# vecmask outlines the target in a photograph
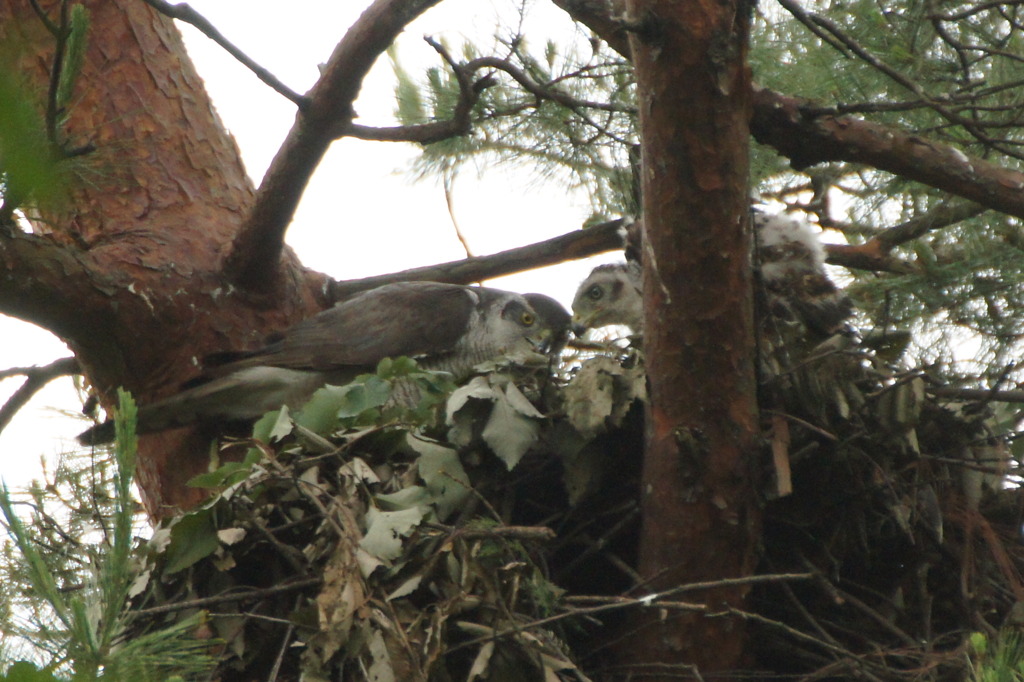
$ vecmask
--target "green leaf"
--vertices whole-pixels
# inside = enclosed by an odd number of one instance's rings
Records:
[[[419,88],[414,80],[399,61],[396,45],[392,45],[388,50],[388,54],[396,80],[395,93],[396,106],[395,117],[404,125],[416,125],[426,123],[427,119],[423,99],[420,94]]]
[[[188,487],[203,488],[220,488],[229,486],[246,477],[251,469],[251,465],[241,462],[228,462],[214,471],[195,476],[187,482]]]
[[[267,413],[254,423],[252,433],[254,439],[264,442],[270,442],[276,438],[279,439],[282,437],[283,420],[288,420],[288,415],[286,410],[276,410]]]
[[[299,425],[321,435],[328,435],[337,429],[341,420],[358,417],[384,405],[390,396],[391,383],[374,375],[364,375],[346,386],[326,386],[316,391],[303,408],[296,420]]]
[[[202,509],[187,514],[179,519],[171,529],[171,539],[166,551],[166,560],[165,573],[170,574],[185,569],[214,552],[219,546],[217,531],[212,519],[212,510]]]

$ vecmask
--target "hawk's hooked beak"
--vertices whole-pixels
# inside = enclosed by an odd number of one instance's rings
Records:
[[[574,314],[572,318],[571,329],[573,333],[576,337],[581,338],[585,332],[592,326],[589,324],[590,320],[585,316],[581,316],[580,314]]]
[[[538,333],[527,337],[528,342],[532,345],[535,351],[545,355],[549,354],[556,340],[556,334],[552,329],[545,328],[538,331]]]

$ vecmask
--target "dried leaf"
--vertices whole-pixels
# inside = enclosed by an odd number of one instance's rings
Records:
[[[430,502],[435,506],[439,519],[443,521],[449,517],[453,511],[462,507],[471,491],[471,484],[456,451],[408,434],[407,442],[420,456],[417,462],[418,472],[430,494]]]
[[[324,660],[328,660],[349,641],[357,609],[365,602],[365,587],[360,576],[360,568],[348,542],[339,542],[324,570],[323,585],[316,599],[319,629],[314,640]]]
[[[483,439],[497,456],[505,463],[508,470],[512,470],[538,438],[540,425],[537,421],[524,415],[503,393],[499,393],[482,434]]]
[[[224,545],[231,545],[243,539],[246,535],[245,529],[241,528],[228,528],[218,531],[217,534],[218,540]]]
[[[491,658],[494,652],[495,645],[493,641],[488,641],[482,645],[474,661],[467,678],[467,682],[471,682],[476,679],[481,678],[486,678],[487,672]]]
[[[788,421],[781,415],[775,413],[772,417],[772,439],[771,446],[776,477],[776,494],[780,497],[787,496],[793,492],[789,454],[790,436]]]
[[[426,515],[426,511],[423,507],[418,506],[397,511],[381,511],[371,507],[368,511],[366,516],[367,530],[359,545],[370,554],[386,561],[397,559],[402,553],[402,538],[408,536],[418,525]]]
[[[389,601],[403,597],[408,595],[415,591],[419,586],[423,578],[423,575],[419,574],[405,581],[397,588],[387,595],[385,599]]]
[[[598,356],[585,362],[564,391],[568,420],[587,440],[607,431],[609,426],[620,426],[635,400],[646,400],[646,378],[641,364],[626,368],[616,359],[606,356]]]
[[[368,647],[372,660],[367,672],[367,682],[395,682],[396,678],[389,653],[382,633],[375,629],[369,640]]]

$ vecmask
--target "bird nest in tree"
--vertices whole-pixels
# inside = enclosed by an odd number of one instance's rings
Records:
[[[495,365],[449,396],[415,411],[390,407],[381,375],[321,391],[299,415],[273,414],[256,425],[254,438],[225,445],[237,458],[197,482],[215,491],[205,506],[167,522],[152,539],[149,568],[134,598],[137,631],[162,627],[200,612],[207,614],[202,632],[223,660],[218,679],[465,680],[547,680],[622,679],[608,672],[616,639],[630,610],[649,607],[634,588],[644,389],[642,362],[636,350],[613,349],[554,372]],[[967,643],[970,632],[994,632],[1023,595],[1017,492],[1003,483],[1010,454],[987,405],[952,404],[932,397],[920,372],[888,373],[870,351],[855,346],[808,352],[798,359],[765,352],[762,404],[765,440],[761,461],[764,531],[759,573],[781,576],[757,583],[746,607],[751,646],[744,678],[931,680],[962,678],[971,665]]]

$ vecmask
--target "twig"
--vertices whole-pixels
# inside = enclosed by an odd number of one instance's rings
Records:
[[[814,571],[814,582],[836,603],[845,603],[849,604],[872,620],[884,630],[895,636],[908,646],[912,648],[920,647],[920,643],[912,637],[858,598],[833,584],[813,566],[809,560],[802,558],[803,563],[810,569]]]
[[[446,172],[443,181],[443,186],[446,205],[456,237],[462,245],[467,258],[473,258],[474,255],[468,242],[460,227],[454,208],[453,195],[454,171],[451,174]]]
[[[185,3],[172,4],[163,0],[142,0],[162,14],[171,18],[180,20],[193,26],[216,43],[247,68],[253,72],[256,77],[277,92],[301,108],[307,104],[307,99],[289,88],[269,71],[258,64],[223,36],[216,27],[189,5]]]
[[[635,503],[631,503],[630,509],[600,537],[559,571],[559,579],[572,573],[580,565],[594,554],[604,550],[611,540],[640,515],[640,507]],[[633,574],[634,579],[639,577]]]
[[[280,648],[276,657],[270,673],[267,678],[268,682],[275,682],[278,678],[283,662],[286,653],[289,647],[289,643],[295,630],[295,626],[294,622],[289,621],[285,632],[283,636]],[[293,612],[298,610],[301,603],[301,596],[297,596],[293,608]]]
[[[499,538],[512,538],[523,540],[546,543],[554,539],[558,535],[551,528],[536,526],[499,526],[492,528],[472,528],[456,529],[451,534],[452,539],[456,537],[468,540]]]
[[[70,32],[69,23],[69,4],[66,0],[61,3],[59,25],[55,35],[56,42],[53,60],[51,67],[45,121],[47,138],[52,143],[56,143],[56,136],[57,120],[59,112],[58,94]]]
[[[468,62],[464,68],[474,71],[483,68],[490,68],[500,70],[506,73],[510,76],[526,90],[539,99],[549,100],[575,111],[583,109],[588,109],[619,113],[636,113],[635,107],[593,101],[579,100],[556,89],[536,82],[520,69],[506,60],[493,57],[481,57]]]
[[[68,357],[57,360],[47,365],[40,367],[16,368],[0,371],[0,379],[21,375],[25,376],[25,381],[22,386],[15,391],[0,410],[0,433],[8,425],[15,415],[41,388],[54,379],[64,376],[76,374],[80,372],[77,360],[73,357]]]
[[[762,409],[763,413],[774,416],[778,416],[791,421],[828,439],[834,442],[838,442],[839,438],[834,434],[805,420],[785,412],[769,409]]]
[[[954,398],[968,401],[1003,402],[1013,403],[1024,402],[1024,390],[999,390],[979,388],[962,388],[950,386],[925,386],[926,392],[937,397]]]
[[[317,586],[322,583],[322,578],[309,578],[285,584],[264,588],[219,595],[141,609],[132,612],[141,616],[149,616],[197,608],[202,608],[226,602],[258,599],[274,595]]]

